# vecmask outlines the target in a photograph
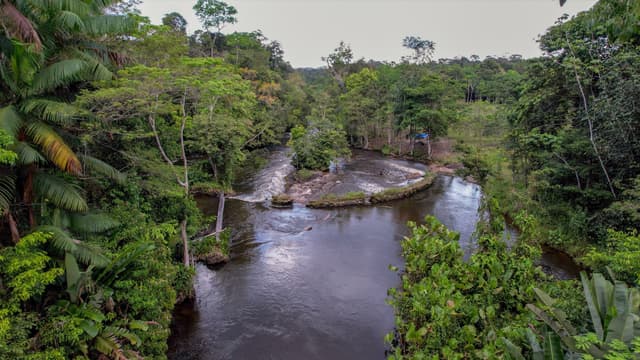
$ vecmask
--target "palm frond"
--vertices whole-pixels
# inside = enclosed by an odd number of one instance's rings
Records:
[[[82,17],[84,17],[91,14],[92,7],[90,6],[90,2],[79,0],[57,0],[53,1],[49,0],[30,0],[29,2],[35,7],[47,12],[52,12],[69,11],[77,14]]]
[[[96,276],[96,282],[108,287],[112,285],[120,276],[121,274],[126,273],[134,262],[143,256],[146,255],[156,247],[152,244],[148,243],[140,243],[132,250],[124,253],[109,263],[109,265]]]
[[[23,124],[23,121],[13,105],[8,105],[0,109],[0,127],[11,136],[16,137],[19,131]]]
[[[88,265],[92,265],[97,268],[103,268],[109,264],[109,259],[105,257],[102,253],[102,249],[97,245],[89,243],[83,242],[78,242],[75,251],[73,251],[73,255],[82,263]]]
[[[79,59],[66,59],[52,64],[46,67],[35,74],[32,85],[32,89],[33,93],[39,93],[72,83],[82,79],[82,75],[87,69],[88,64],[84,61]]]
[[[52,234],[50,245],[57,251],[61,253],[67,253],[71,254],[80,262],[86,265],[92,265],[99,268],[105,267],[109,264],[109,260],[102,254],[102,249],[96,245],[83,242],[75,239],[66,231],[56,226],[47,225],[38,227],[35,231]]]
[[[34,231],[51,234],[51,241],[50,243],[54,249],[62,253],[67,252],[74,252],[77,248],[76,240],[73,239],[67,232],[60,228],[56,226],[49,225],[46,225],[38,227],[38,228]]]
[[[44,200],[45,199],[51,202],[54,206],[62,208],[69,211],[80,212],[87,211],[88,209],[87,203],[81,193],[81,189],[76,185],[70,183],[54,175],[43,173],[39,173],[35,175],[34,185],[34,189],[39,198]]]
[[[9,1],[2,1],[0,4],[0,22],[9,33],[8,35],[17,39],[24,43],[32,43],[38,51],[42,49],[42,43],[37,31],[32,22]]]
[[[43,156],[35,149],[26,142],[18,142],[13,149],[18,156],[17,163],[23,165],[27,165],[37,163],[46,163],[47,161],[45,157]]]
[[[25,101],[20,104],[21,110],[25,113],[33,115],[40,119],[53,123],[66,125],[71,123],[77,118],[83,115],[85,112],[81,109],[73,105],[53,100],[32,98]]]
[[[15,185],[16,178],[12,175],[5,175],[0,177],[0,212],[3,214],[8,211],[13,203],[15,196]]]
[[[91,156],[79,154],[79,157],[86,168],[108,177],[109,178],[115,181],[119,184],[124,184],[126,180],[126,175],[122,173],[110,165],[103,161],[99,159],[95,158]]]
[[[129,16],[111,15],[101,15],[99,16],[95,16],[90,18],[85,21],[87,32],[92,35],[115,34],[120,34],[129,32],[136,26],[135,22]]]
[[[59,27],[74,31],[85,31],[86,28],[85,23],[79,15],[71,11],[63,10],[58,14],[56,19]]]
[[[65,260],[64,258],[65,266],[65,273],[67,285],[67,291],[69,294],[73,303],[77,302],[78,295],[78,287],[77,285],[81,277],[80,269],[76,260],[74,256],[69,252],[65,252]]]
[[[27,133],[32,139],[34,143],[40,146],[45,156],[60,169],[69,173],[77,175],[81,174],[82,169],[80,161],[75,153],[57,133],[49,126],[41,122],[31,122],[26,129]]]
[[[72,230],[81,233],[100,233],[114,228],[120,225],[120,223],[107,215],[100,213],[89,213],[85,214],[70,214],[70,226]]]
[[[114,75],[103,63],[104,59],[100,58],[97,53],[90,53],[86,51],[75,51],[74,53],[87,64],[86,68],[82,77],[87,80],[102,80],[104,81],[113,79]]]

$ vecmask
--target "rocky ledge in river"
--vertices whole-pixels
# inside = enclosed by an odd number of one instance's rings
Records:
[[[214,248],[212,251],[198,256],[197,255],[196,260],[210,266],[218,265],[226,263],[230,260],[229,256],[224,254],[220,249]]]

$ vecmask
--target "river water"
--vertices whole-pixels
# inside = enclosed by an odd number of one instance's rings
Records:
[[[251,202],[245,200],[263,200],[268,196],[270,185],[280,190],[281,184],[278,179],[269,179],[270,173],[261,170],[251,182],[257,184],[254,192],[228,201],[225,211],[225,226],[233,229],[232,262],[216,270],[198,264],[196,275],[196,300],[177,307],[170,342],[169,358],[177,360],[203,359],[385,359],[384,335],[393,330],[394,318],[392,308],[385,303],[387,290],[400,284],[399,275],[389,270],[389,266],[402,267],[400,240],[409,233],[405,224],[409,221],[419,222],[428,214],[434,215],[446,225],[461,234],[460,243],[467,255],[473,251],[472,235],[478,218],[478,209],[482,195],[480,187],[453,177],[438,176],[431,188],[410,198],[375,207],[361,207],[332,210],[316,210],[297,205],[289,209],[273,209],[261,202]],[[390,168],[393,162],[372,153],[359,155],[361,161]],[[207,213],[215,213],[215,199],[204,197],[199,199],[199,206]],[[278,169],[284,168],[281,153],[275,153],[270,165]],[[358,178],[349,175],[346,187],[350,188],[348,181],[358,182]],[[397,162],[397,166],[411,166],[406,162]]]

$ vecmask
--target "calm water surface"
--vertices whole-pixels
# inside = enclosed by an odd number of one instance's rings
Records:
[[[214,270],[201,265],[197,267],[196,300],[191,304],[186,304],[177,309],[169,357],[175,359],[384,359],[384,335],[393,329],[393,311],[385,302],[387,289],[399,285],[399,276],[388,269],[389,265],[402,266],[399,241],[407,234],[406,221],[420,221],[428,214],[434,214],[446,224],[461,233],[461,240],[467,249],[476,219],[481,193],[479,187],[451,177],[439,177],[432,188],[410,199],[378,207],[334,210],[313,210],[297,206],[292,209],[277,210],[267,208],[261,204],[230,200],[226,212],[227,225],[235,230],[234,237],[233,261],[220,269]]]
[[[374,207],[363,207],[334,210],[313,210],[297,205],[291,209],[272,209],[262,203],[249,201],[262,201],[272,193],[282,191],[283,185],[280,177],[287,173],[286,155],[281,151],[274,154],[271,164],[257,174],[250,182],[254,184],[254,191],[228,201],[225,213],[225,226],[233,229],[232,262],[217,270],[198,264],[196,279],[196,301],[177,307],[168,357],[175,360],[207,359],[385,359],[384,335],[394,329],[393,309],[385,303],[388,288],[399,286],[399,276],[388,269],[390,265],[402,268],[400,241],[407,233],[406,222],[411,221],[421,222],[427,214],[434,215],[446,225],[461,233],[461,245],[467,255],[473,251],[472,235],[478,218],[478,209],[482,195],[480,187],[452,177],[438,177],[431,188],[408,199]],[[377,168],[392,169],[411,167],[422,171],[423,165],[384,159],[374,153],[357,153],[356,162],[347,166],[340,187],[345,190],[374,188],[385,184],[384,176],[370,176],[378,172]],[[204,197],[199,199],[199,205],[207,213],[214,214],[217,206],[215,199]]]

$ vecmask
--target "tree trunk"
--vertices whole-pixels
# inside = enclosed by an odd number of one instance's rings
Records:
[[[225,201],[225,196],[224,191],[220,191],[218,207],[216,221],[216,226],[215,230],[216,234],[216,242],[218,242],[219,244],[220,238],[220,234],[222,230]]]
[[[35,173],[35,165],[31,164],[27,169],[27,173],[24,186],[23,196],[23,200],[28,211],[29,224],[31,229],[35,228],[37,224],[36,223],[34,211],[32,204],[33,200],[33,181]]]
[[[16,244],[20,241],[20,236],[17,224],[15,220],[10,212],[7,212],[7,217],[11,234],[12,241]]]
[[[589,139],[597,159],[604,174],[610,191],[615,199],[617,199],[617,196],[611,181],[610,177],[600,153],[596,144],[595,139],[593,124],[589,111],[587,97],[583,88],[580,76],[577,69],[577,65],[574,64],[573,70],[577,83],[582,100],[583,107],[588,124],[589,130]],[[566,32],[566,37],[568,46],[574,58],[576,57],[568,37],[568,35]]]
[[[410,135],[409,133],[410,139],[410,152],[411,156],[414,156],[415,142],[415,136],[413,133],[413,126],[411,126],[410,129]]]
[[[186,267],[190,267],[190,260],[189,247],[187,233],[187,219],[185,219],[181,221],[180,225],[181,237],[183,244],[183,262]]]

